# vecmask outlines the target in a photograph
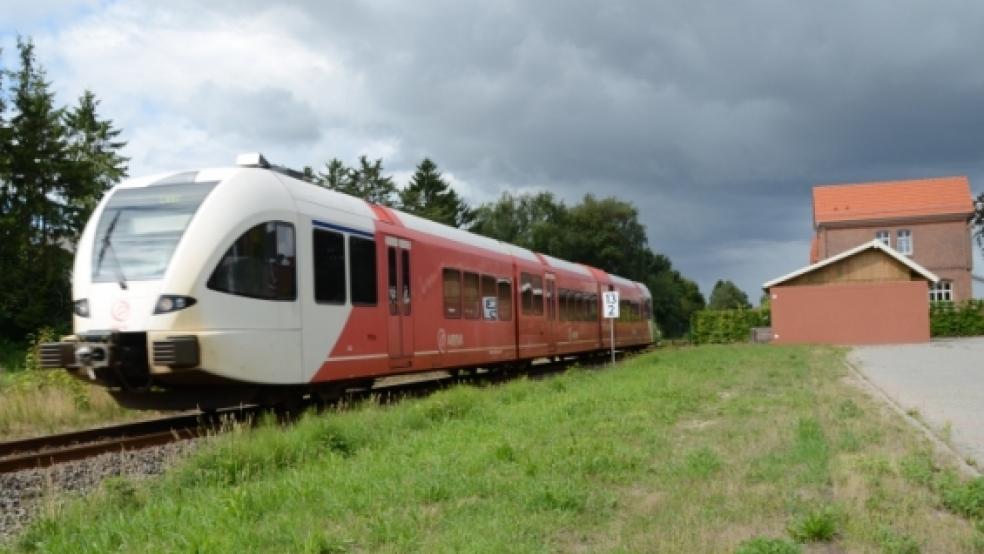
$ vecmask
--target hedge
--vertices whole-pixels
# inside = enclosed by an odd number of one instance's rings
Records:
[[[930,307],[930,325],[931,335],[935,337],[950,337],[984,335],[984,300],[969,300],[961,303],[945,302],[933,302]]]
[[[704,310],[694,313],[691,319],[690,335],[691,341],[695,344],[745,342],[749,340],[751,329],[770,325],[770,309],[740,309],[738,310]]]

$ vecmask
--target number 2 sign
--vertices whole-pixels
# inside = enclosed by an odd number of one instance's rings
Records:
[[[603,292],[603,312],[604,318],[615,319],[619,318],[619,291],[610,291],[608,292]]]

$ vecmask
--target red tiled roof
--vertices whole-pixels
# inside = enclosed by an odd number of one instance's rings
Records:
[[[925,179],[818,186],[813,188],[814,225],[833,222],[888,219],[945,215],[970,215],[975,211],[968,179],[964,176]]]

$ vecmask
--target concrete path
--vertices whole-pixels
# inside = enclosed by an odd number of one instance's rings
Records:
[[[977,468],[984,467],[984,337],[939,340],[927,344],[856,347],[847,358],[875,385],[908,411],[917,410],[918,416],[961,454],[975,459]]]

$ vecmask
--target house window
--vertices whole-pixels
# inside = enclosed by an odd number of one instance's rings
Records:
[[[940,281],[930,286],[929,295],[930,302],[948,301],[953,301],[952,290],[952,281],[946,280],[940,280]]]
[[[913,253],[912,234],[910,230],[906,229],[901,229],[897,231],[896,244],[896,249],[903,254],[910,255]]]
[[[880,241],[886,245],[886,246],[890,246],[889,232],[886,230],[879,230],[881,231],[876,231],[875,235],[875,239]]]

